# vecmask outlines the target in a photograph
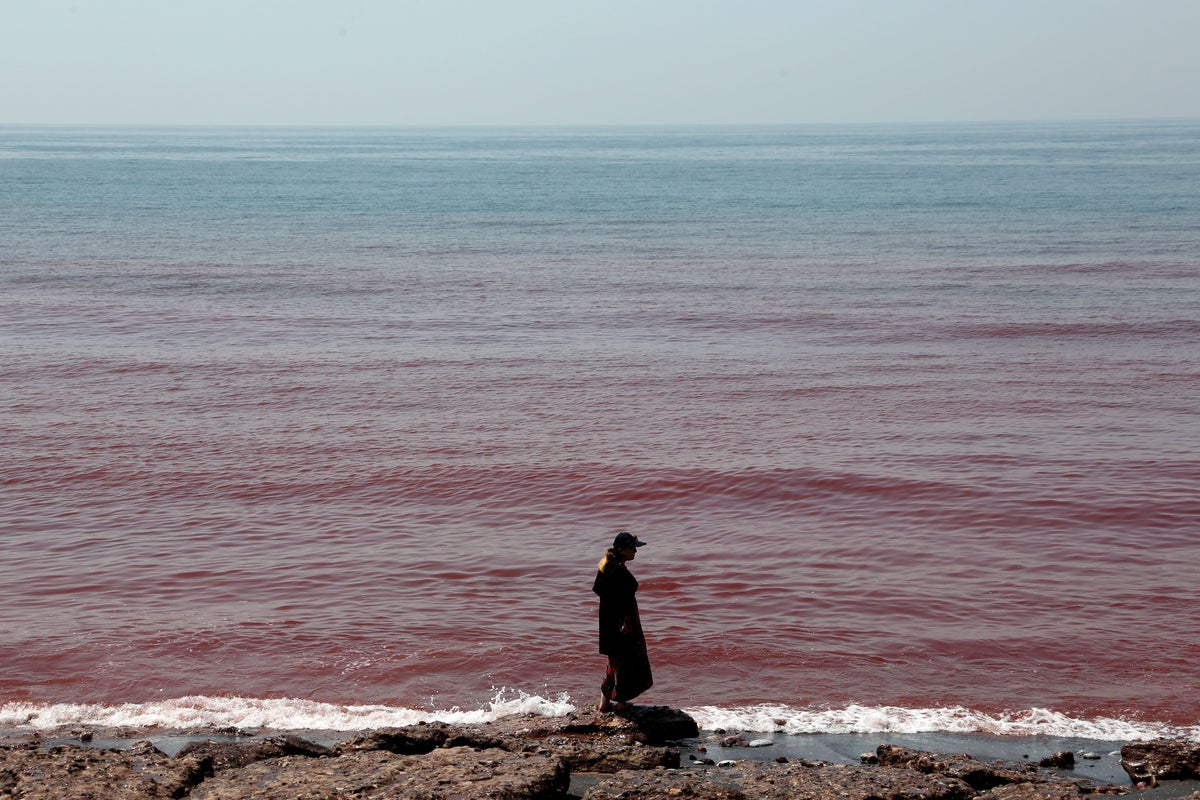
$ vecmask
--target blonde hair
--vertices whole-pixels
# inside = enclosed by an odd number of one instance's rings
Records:
[[[605,572],[611,561],[615,561],[618,563],[623,563],[618,553],[610,547],[598,564],[598,568],[600,572]]]

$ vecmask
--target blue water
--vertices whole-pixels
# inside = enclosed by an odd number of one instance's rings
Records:
[[[947,258],[964,265],[1117,261],[1187,261],[1195,255],[1200,132],[1195,121],[1015,125],[717,129],[447,130],[303,129],[0,129],[4,263],[153,263],[316,264],[346,268],[392,268],[415,261],[440,268],[505,269],[514,258],[533,257],[546,270],[581,264],[601,268],[633,260],[682,269],[701,263],[912,267]]]

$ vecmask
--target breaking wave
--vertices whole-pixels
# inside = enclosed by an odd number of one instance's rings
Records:
[[[270,699],[215,696],[189,696],[154,702],[107,705],[66,703],[44,704],[11,702],[0,705],[0,730],[49,730],[74,726],[174,729],[242,729],[354,731],[437,722],[452,724],[478,724],[514,715],[529,714],[546,717],[562,717],[580,709],[564,694],[552,699],[529,693],[500,690],[491,701],[476,709],[425,710],[380,704],[344,705],[289,698]],[[795,735],[810,734],[918,733],[981,734],[1000,736],[1053,736],[1108,741],[1137,741],[1163,737],[1200,741],[1200,725],[1180,726],[1107,718],[1079,719],[1044,708],[994,715],[962,707],[920,708],[851,705],[835,709],[802,709],[781,705],[764,704],[727,708],[704,706],[683,709],[706,731],[727,730]]]
[[[780,705],[766,704],[725,709],[712,706],[685,709],[704,730],[722,729],[755,732],[780,732],[788,734],[935,733],[973,733],[1003,736],[1049,736],[1110,741],[1134,741],[1164,737],[1179,738],[1200,741],[1200,724],[1188,727],[1108,718],[1080,719],[1047,709],[1037,708],[995,715],[962,707],[912,708],[852,705],[837,709],[806,710]]]
[[[190,696],[154,702],[109,705],[64,703],[44,704],[10,702],[0,706],[0,728],[43,730],[71,726],[84,726],[173,729],[219,728],[291,730],[363,730],[437,722],[456,724],[475,724],[518,714],[532,714],[549,717],[565,716],[576,708],[564,698],[553,700],[534,695],[501,691],[492,701],[477,709],[424,710],[379,704],[343,705],[291,698],[268,699],[214,696]]]

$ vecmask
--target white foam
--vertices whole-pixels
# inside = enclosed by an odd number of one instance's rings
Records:
[[[0,705],[0,730],[43,730],[73,726],[155,728],[170,730],[227,728],[250,729],[351,731],[437,722],[474,725],[521,713],[558,718],[577,710],[565,693],[553,699],[518,691],[500,690],[491,701],[477,709],[426,710],[390,705],[343,705],[289,698],[271,699],[218,696],[190,696],[153,702],[110,705],[62,703],[46,704],[11,702]],[[1107,718],[1081,719],[1047,709],[1031,709],[1010,714],[992,715],[961,707],[921,708],[852,705],[835,709],[803,709],[776,703],[727,708],[705,706],[682,709],[694,718],[702,730],[720,729],[750,733],[823,734],[893,733],[975,733],[1018,736],[1048,736],[1124,742],[1166,737],[1200,742],[1200,724],[1188,727]]]
[[[0,707],[0,729],[43,730],[66,726],[84,726],[180,729],[233,727],[241,729],[310,730],[362,730],[438,721],[462,724],[480,723],[515,714],[531,713],[549,717],[565,716],[576,708],[563,697],[554,700],[518,692],[501,691],[487,706],[472,710],[456,708],[432,711],[385,705],[341,705],[298,699],[266,699],[235,697],[190,696],[155,702],[111,705],[59,703],[55,704],[6,703]]]
[[[853,705],[838,709],[807,710],[781,705],[764,704],[731,708],[708,706],[685,709],[704,730],[722,729],[749,732],[781,732],[789,734],[888,733],[976,733],[1019,736],[1050,736],[1108,741],[1136,741],[1165,737],[1200,741],[1200,725],[1184,727],[1107,718],[1081,719],[1047,709],[1031,709],[1010,714],[992,715],[961,707],[911,709],[898,707]]]

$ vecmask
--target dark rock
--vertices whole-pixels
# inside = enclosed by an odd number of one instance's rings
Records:
[[[882,765],[846,765],[787,758],[714,762],[708,757],[679,770],[681,747],[649,742],[667,741],[692,728],[673,711],[650,708],[629,716],[584,712],[557,718],[518,716],[479,725],[453,726],[439,723],[378,730],[354,736],[330,749],[297,736],[280,735],[234,741],[213,739],[186,744],[172,760],[147,741],[125,736],[126,750],[59,744],[38,736],[0,742],[0,797],[27,800],[135,800],[184,797],[199,800],[431,800],[446,798],[514,800],[587,796],[588,800],[659,798],[738,800],[1079,800],[1083,795],[1118,792],[1122,789],[1055,772],[1040,773],[1032,763],[983,762],[966,755],[942,755],[884,745],[871,757]],[[1170,747],[1135,752],[1144,759],[1167,765],[1169,757],[1186,765],[1196,744],[1168,743]],[[1143,782],[1152,786],[1157,779],[1149,771]]]
[[[261,761],[216,775],[192,791],[188,800],[377,800],[396,798],[455,798],[459,800],[556,800],[566,792],[570,782],[566,761],[548,755],[518,754],[496,749],[481,750],[461,747],[437,749],[424,754],[402,755],[384,750],[349,752],[338,757],[321,759],[286,757]]]
[[[669,742],[698,737],[699,733],[698,725],[694,719],[682,711],[665,706],[633,706],[627,712],[622,712],[619,716],[632,722],[647,744],[661,745]]]
[[[259,740],[236,742],[208,740],[188,743],[179,750],[176,757],[181,758],[190,756],[209,759],[214,770],[218,771],[246,766],[257,761],[286,756],[327,757],[333,755],[333,750],[293,735],[280,735]]]
[[[1077,786],[1066,783],[1020,783],[999,786],[977,795],[978,800],[1081,800],[1082,794]]]
[[[694,719],[680,711],[663,706],[636,706],[619,714],[603,713],[596,711],[578,711],[562,717],[543,717],[531,715],[506,717],[483,726],[463,726],[460,730],[472,729],[500,738],[517,737],[537,740],[552,735],[604,736],[623,736],[631,740],[653,745],[661,745],[699,736],[698,726]]]
[[[1050,800],[1064,792],[1068,795],[1119,793],[1120,787],[1099,783],[1083,777],[1066,777],[1058,773],[1039,773],[1037,765],[999,761],[985,762],[968,755],[950,755],[930,753],[885,744],[876,749],[879,761],[882,765],[916,770],[923,773],[961,779],[978,792],[984,793],[996,800],[1002,800],[1011,794],[1013,798],[1044,796]],[[1018,789],[995,791],[1002,787],[1017,787],[1026,784],[1035,785],[1036,790]],[[1044,795],[1029,794],[1037,791],[1044,791]]]
[[[371,731],[334,745],[333,751],[338,754],[379,750],[406,755],[429,753],[436,749],[466,746],[478,749],[500,749],[515,753],[544,752],[564,758],[572,771],[608,773],[626,769],[648,769],[658,766],[679,767],[681,754],[677,748],[644,744],[649,739],[658,739],[662,728],[656,727],[658,717],[650,716],[641,721],[617,716],[584,714],[558,718],[508,718],[484,725],[470,726],[449,726],[441,723]]]
[[[427,725],[383,728],[369,731],[337,744],[333,748],[333,752],[340,755],[364,751],[384,751],[404,755],[414,755],[427,753],[444,745],[453,733],[449,726],[439,723]]]
[[[599,782],[583,795],[584,800],[648,800],[655,798],[683,797],[700,800],[969,800],[974,794],[968,785],[956,779],[925,775],[909,770],[809,762],[782,764],[754,761],[741,761],[725,769],[713,770],[623,772]]]
[[[1046,768],[1073,769],[1075,765],[1074,753],[1070,751],[1061,751],[1053,753],[1051,756],[1040,759],[1039,766]]]
[[[127,750],[107,750],[86,748],[70,745],[43,750],[25,748],[0,749],[0,796],[33,800],[89,800],[93,798],[110,798],[124,800],[156,800],[182,797],[209,775],[208,762],[195,758],[171,759],[146,742]]]
[[[613,773],[623,770],[644,770],[659,767],[678,768],[681,762],[680,752],[677,748],[643,745],[639,742],[628,743],[583,739],[566,736],[555,736],[537,740],[536,744],[553,755],[564,758],[573,772]]]
[[[950,755],[930,753],[897,746],[884,744],[877,747],[876,754],[881,765],[909,769],[928,774],[942,775],[961,779],[978,791],[985,791],[997,786],[1035,780],[1036,766],[1021,763],[995,762],[984,762],[968,755]]]
[[[1165,780],[1187,780],[1200,779],[1200,743],[1158,739],[1153,741],[1128,744],[1121,748],[1121,765],[1134,783],[1148,782],[1152,779]]]
[[[684,772],[671,771],[641,772],[623,772],[603,780],[586,790],[582,796],[582,800],[661,800],[674,797],[685,798],[689,800],[747,800],[748,796],[738,786],[736,780],[724,780],[730,773],[723,771],[716,773],[721,779],[714,779],[713,771]]]

